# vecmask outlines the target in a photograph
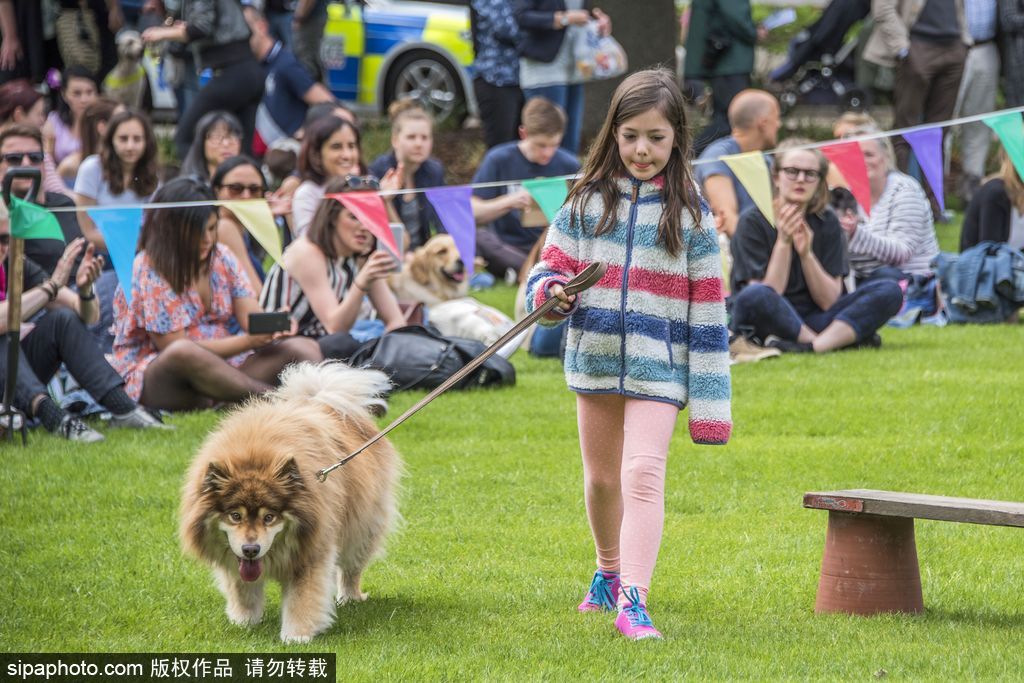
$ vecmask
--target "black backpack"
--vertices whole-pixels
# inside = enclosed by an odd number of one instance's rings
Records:
[[[349,359],[349,364],[355,367],[367,367],[381,370],[390,376],[394,391],[435,388],[461,369],[487,348],[482,342],[456,337],[445,337],[432,328],[415,325],[411,325],[388,332],[359,346]],[[515,385],[515,368],[504,358],[495,354],[452,388],[461,389],[488,386]]]

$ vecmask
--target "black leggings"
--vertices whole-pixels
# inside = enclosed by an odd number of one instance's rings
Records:
[[[67,308],[57,308],[49,311],[37,321],[34,328],[21,342],[14,406],[26,413],[30,414],[30,402],[37,396],[47,394],[46,384],[54,375],[62,362],[66,365],[71,376],[98,402],[110,391],[122,385],[124,381],[105,359],[92,335],[76,314]],[[0,340],[0,372],[5,379],[7,375],[7,339],[4,335]]]
[[[214,76],[198,93],[178,123],[175,135],[175,142],[179,158],[184,159],[194,139],[196,125],[203,116],[211,111],[222,110],[235,114],[239,119],[243,128],[242,154],[250,154],[257,110],[263,94],[265,74],[258,62],[253,58],[231,64],[216,71]]]

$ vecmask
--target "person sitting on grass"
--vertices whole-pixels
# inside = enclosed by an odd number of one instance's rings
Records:
[[[131,302],[121,286],[115,296],[115,319],[114,366],[125,378],[128,393],[148,407],[170,410],[206,409],[218,402],[235,402],[276,387],[281,370],[289,363],[322,359],[316,342],[284,333],[248,334],[249,314],[259,310],[251,283],[229,248],[217,242],[217,206],[207,205],[151,209],[144,218],[130,284]],[[177,178],[157,191],[154,203],[212,202],[214,194],[203,182],[193,178]],[[233,336],[230,330],[236,323],[244,332]]]
[[[1006,243],[1016,250],[1024,250],[1024,186],[1014,164],[1004,150],[1000,152],[1001,162],[998,172],[989,178],[975,194],[965,212],[960,240],[959,250],[963,252],[983,241]]]
[[[289,310],[298,327],[298,334],[318,340],[324,357],[346,361],[360,344],[350,333],[360,314],[366,296],[389,331],[403,326],[405,322],[394,294],[387,284],[387,277],[395,268],[394,258],[384,250],[374,250],[374,238],[354,214],[336,200],[324,200],[305,234],[291,243],[285,251],[280,265],[275,264],[269,272],[260,297],[260,306],[266,311]],[[380,187],[374,178],[351,177],[329,179],[325,189],[327,193],[375,190]]]
[[[416,100],[404,99],[393,102],[387,110],[392,123],[391,151],[375,159],[369,168],[370,173],[380,179],[388,177],[390,173],[398,173],[396,189],[411,189],[437,187],[445,185],[445,174],[443,164],[431,155],[433,144],[433,120],[428,112]],[[438,216],[424,193],[412,193],[395,196],[390,203],[398,217],[405,226],[408,237],[407,249],[411,250],[423,245],[434,234],[445,231]]]
[[[560,147],[567,118],[560,107],[541,96],[528,101],[521,111],[520,140],[497,145],[486,153],[472,180],[474,184],[574,175],[580,170],[580,164],[576,157]],[[480,227],[477,232],[477,253],[487,261],[489,271],[497,277],[504,277],[513,283],[548,222],[528,191],[518,185],[475,188],[471,199],[474,218]]]
[[[229,159],[219,165],[212,177],[212,186],[219,200],[247,200],[264,198],[267,194],[266,180],[260,168],[255,161],[248,157],[240,155]],[[253,241],[247,230],[230,209],[221,206],[217,232],[217,239],[230,249],[247,275],[252,286],[257,289],[261,287],[265,275],[262,264],[262,250]]]
[[[79,385],[112,414],[112,426],[145,429],[166,427],[158,419],[140,407],[125,392],[123,379],[108,363],[86,327],[99,318],[99,306],[93,286],[102,271],[103,259],[82,237],[68,243],[51,276],[29,259],[24,260],[23,291],[21,297],[21,347],[18,360],[16,390],[12,405],[28,416],[39,420],[47,430],[71,441],[91,443],[104,440],[104,436],[61,408],[49,395],[46,386],[63,363]],[[7,329],[10,283],[7,278],[6,265],[11,236],[7,210],[0,203],[0,350],[0,376],[7,377],[8,348]],[[81,254],[81,262],[74,279],[77,293],[67,287],[74,264]]]
[[[886,138],[864,140],[859,144],[866,164],[871,195],[871,212],[867,217],[848,210],[839,215],[840,223],[848,237],[850,262],[859,289],[867,281],[882,278],[900,281],[915,275],[930,275],[931,262],[939,253],[930,204],[922,187],[914,178],[897,170],[891,142]],[[851,135],[859,136],[880,132],[876,127],[862,127],[851,131]]]
[[[848,273],[846,243],[837,217],[827,207],[829,195],[825,179],[829,163],[818,149],[799,149],[810,140],[791,139],[780,145],[771,174],[776,192],[774,228],[756,207],[741,215],[733,240],[731,332],[764,340],[765,345],[787,352],[826,352],[856,344],[881,345],[876,331],[902,307],[902,291],[895,281],[882,279],[869,281],[852,293],[843,294],[843,279]]]

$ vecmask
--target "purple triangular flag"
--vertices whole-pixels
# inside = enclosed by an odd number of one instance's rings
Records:
[[[939,125],[931,128],[903,134],[904,139],[908,142],[912,149],[923,173],[930,185],[941,210],[945,212],[944,197],[942,142],[942,129]]]
[[[434,207],[447,232],[452,236],[466,269],[467,277],[471,277],[473,273],[476,248],[476,222],[473,215],[471,201],[472,189],[467,186],[455,186],[425,189],[425,194]]]

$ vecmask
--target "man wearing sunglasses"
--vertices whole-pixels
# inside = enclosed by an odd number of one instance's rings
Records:
[[[0,130],[0,179],[11,169],[18,167],[33,167],[44,173],[42,135],[38,128],[16,124]],[[53,273],[64,251],[65,245],[82,235],[75,211],[54,213],[64,235],[64,241],[49,239],[33,239],[25,241],[25,256],[37,264],[47,273]],[[45,191],[41,182],[38,194],[34,197],[27,197],[31,184],[30,180],[21,178],[12,184],[12,194],[47,208],[75,207],[73,200],[67,195]]]

